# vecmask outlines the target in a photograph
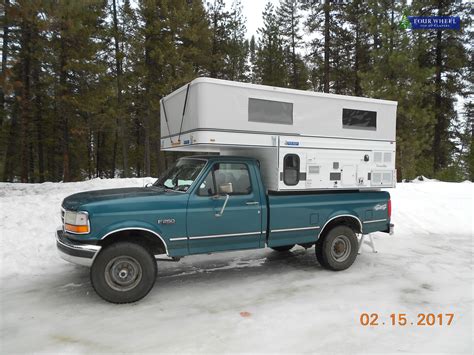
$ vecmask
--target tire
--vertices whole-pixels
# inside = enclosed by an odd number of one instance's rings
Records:
[[[138,301],[147,295],[152,288],[155,282],[157,273],[157,264],[153,255],[142,246],[138,244],[129,242],[118,242],[107,247],[99,252],[90,270],[90,277],[92,285],[97,294],[105,300],[112,303],[130,303]]]
[[[316,243],[315,246],[315,251],[317,260],[322,267],[327,269],[328,267],[328,266],[324,259],[323,260],[322,251],[322,246],[324,238],[322,237],[320,237]]]
[[[292,245],[287,245],[283,246],[271,247],[271,249],[275,250],[273,251],[282,252],[286,252],[292,249],[295,245],[295,244]]]
[[[318,261],[322,267],[335,271],[340,271],[349,268],[354,262],[357,256],[358,250],[358,241],[355,232],[350,227],[341,225],[333,228],[321,239],[316,243],[316,256]]]

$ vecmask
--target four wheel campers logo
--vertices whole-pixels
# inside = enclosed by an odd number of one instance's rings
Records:
[[[456,16],[408,16],[407,13],[404,13],[399,23],[399,27],[404,30],[408,29],[417,30],[445,30],[449,29],[454,30],[460,30],[460,17]]]

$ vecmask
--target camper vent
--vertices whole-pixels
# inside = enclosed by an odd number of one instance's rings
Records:
[[[372,172],[370,178],[371,176],[371,184],[372,186],[377,185],[392,185],[392,172],[382,172],[378,171],[380,172]]]
[[[320,172],[320,166],[311,165],[309,166],[308,167],[308,173],[311,174],[319,174]]]
[[[339,162],[333,162],[333,169],[339,169]]]
[[[380,185],[382,181],[382,173],[378,172],[374,172],[373,174],[372,172],[371,181],[372,185]]]
[[[341,173],[330,173],[330,180],[332,181],[337,180],[341,180]]]
[[[374,152],[374,163],[382,163],[382,152]]]

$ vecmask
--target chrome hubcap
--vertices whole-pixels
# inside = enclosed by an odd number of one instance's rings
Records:
[[[331,245],[331,255],[333,259],[339,262],[343,262],[343,261],[347,260],[351,252],[351,245],[350,241],[348,237],[344,235],[341,235],[336,237],[333,241]]]
[[[129,256],[118,256],[109,261],[105,269],[105,279],[108,286],[117,291],[128,291],[136,287],[140,282],[142,278],[142,269],[137,260]]]

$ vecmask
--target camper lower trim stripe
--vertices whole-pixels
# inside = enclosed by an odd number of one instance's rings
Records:
[[[224,146],[241,147],[241,144],[237,144],[217,143],[200,143],[184,144],[166,147],[165,145],[162,149],[170,150],[175,149],[186,147],[204,145],[215,145]],[[366,152],[369,150],[365,149],[360,149],[338,148],[330,148],[316,147],[312,147],[294,146],[296,147],[288,146],[282,146],[280,148],[304,149],[325,150],[353,151]],[[245,147],[262,147],[267,148],[271,146],[265,145],[245,144]],[[391,185],[379,185],[385,187]]]
[[[215,238],[234,237],[242,236],[259,235],[263,232],[259,231],[257,232],[235,233],[231,234],[219,234],[215,235],[197,236],[189,237],[190,240],[205,239]]]
[[[380,219],[376,220],[365,221],[362,223],[375,223],[380,222],[384,222],[388,219]]]
[[[320,226],[313,226],[311,227],[305,227],[297,228],[279,229],[271,230],[272,233],[283,232],[296,231],[309,230],[320,229]]]
[[[331,138],[349,140],[373,141],[388,142],[393,142],[396,140],[375,139],[352,137],[329,136],[311,135],[306,135],[294,133],[271,132],[267,131],[258,132],[258,131],[239,130],[233,129],[227,129],[205,128],[197,128],[181,132],[181,134],[181,135],[190,133],[203,131],[216,132],[255,134],[269,135],[284,136],[312,137],[319,138]],[[173,137],[178,136],[180,133],[176,133],[165,136],[162,136],[161,139],[165,139]]]

